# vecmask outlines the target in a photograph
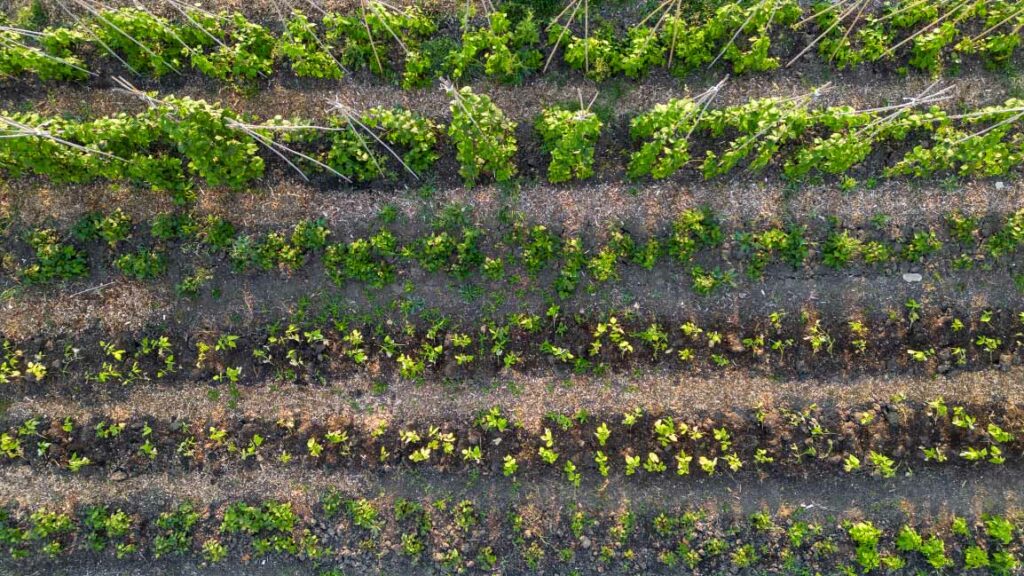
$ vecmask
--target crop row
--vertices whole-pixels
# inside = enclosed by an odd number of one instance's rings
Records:
[[[321,121],[275,118],[262,122],[200,100],[133,92],[150,105],[146,112],[79,120],[29,113],[3,114],[0,144],[0,168],[11,177],[33,173],[61,182],[79,183],[100,179],[131,181],[169,192],[182,201],[192,198],[193,177],[203,178],[209,185],[241,189],[264,176],[267,158],[275,158],[304,178],[319,173],[351,183],[386,178],[401,172],[418,179],[440,157],[441,128],[431,120],[403,108],[375,108],[359,114],[338,104],[336,114]],[[631,152],[626,173],[632,178],[666,178],[690,165],[703,152],[701,170],[707,179],[744,167],[757,171],[775,165],[790,179],[801,180],[816,175],[840,175],[844,186],[857,184],[849,172],[884,162],[884,177],[927,177],[935,175],[990,176],[1006,173],[1022,163],[1024,104],[1018,100],[955,115],[937,107],[946,97],[946,91],[930,89],[905,103],[867,110],[845,107],[813,108],[813,93],[799,99],[768,98],[716,109],[710,107],[711,95],[671,100],[631,119],[630,132],[638,147]],[[485,95],[449,87],[451,119],[447,130],[464,183],[471,186],[486,176],[506,182],[518,174],[516,125]],[[542,113],[537,126],[550,160],[547,178],[556,182],[593,176],[596,145],[603,123],[593,111],[553,107]]]
[[[230,501],[204,507],[185,501],[151,512],[106,505],[4,509],[0,516],[0,542],[7,546],[14,565],[79,555],[107,561],[180,557],[211,566],[231,558],[299,561],[318,568],[322,576],[341,576],[343,565],[367,573],[389,566],[395,569],[427,563],[446,573],[490,573],[500,571],[576,570],[597,568],[614,573],[675,573],[682,569],[712,573],[750,569],[796,573],[866,573],[880,570],[897,575],[949,570],[983,571],[1000,576],[1015,574],[1020,568],[1021,528],[1012,517],[986,513],[970,519],[961,516],[875,523],[862,515],[822,518],[801,512],[761,510],[746,517],[671,505],[641,507],[624,500],[604,509],[575,504],[564,510],[543,508],[532,502],[513,501],[510,507],[457,498],[411,499],[343,493],[334,489],[323,492],[314,506],[280,500]]]
[[[362,312],[346,310],[335,300],[317,314],[303,306],[290,318],[277,319],[241,335],[211,330],[183,337],[157,329],[136,337],[87,333],[80,337],[16,343],[5,339],[0,357],[0,385],[23,385],[26,392],[69,383],[116,387],[153,381],[172,382],[180,380],[212,384],[211,394],[238,394],[238,385],[270,379],[319,385],[340,374],[364,373],[374,378],[397,377],[416,382],[436,373],[450,379],[513,369],[526,372],[546,366],[582,374],[598,374],[655,364],[701,373],[739,366],[755,367],[771,373],[806,372],[809,362],[816,368],[870,372],[880,368],[936,371],[943,374],[965,367],[999,366],[1008,370],[1020,351],[1024,314],[1005,310],[984,310],[979,317],[962,319],[944,310],[935,317],[925,315],[921,303],[909,298],[901,309],[856,313],[845,319],[828,317],[813,308],[802,309],[796,319],[779,310],[761,318],[745,318],[741,325],[720,326],[644,317],[639,310],[615,311],[599,317],[564,312],[555,304],[540,312],[494,313],[488,318],[461,321],[406,297]]]
[[[539,432],[530,432],[496,406],[481,413],[470,422],[402,423],[380,419],[369,430],[338,416],[309,421],[286,412],[277,419],[176,420],[99,418],[77,423],[72,417],[34,417],[0,428],[1,464],[55,466],[75,473],[106,475],[113,469],[137,476],[166,468],[208,469],[223,473],[227,467],[258,467],[298,465],[328,469],[395,470],[432,468],[446,473],[500,475],[513,480],[545,474],[563,477],[570,486],[621,476],[650,480],[739,474],[808,473],[815,469],[890,478],[924,467],[958,463],[976,470],[987,465],[1020,466],[1021,444],[1017,438],[1024,430],[1019,407],[1001,405],[976,407],[950,406],[941,397],[920,406],[898,396],[885,403],[825,411],[814,405],[795,408],[760,408],[745,415],[690,415],[647,414],[639,407],[607,418],[581,411],[572,414],[548,413]]]
[[[771,265],[795,272],[841,270],[860,264],[880,270],[905,263],[953,271],[1013,269],[1014,256],[1024,240],[1024,209],[983,226],[983,220],[957,211],[946,214],[944,228],[923,228],[900,234],[888,229],[882,219],[863,231],[847,228],[835,219],[823,230],[810,231],[802,225],[724,229],[710,208],[682,210],[668,230],[643,238],[611,224],[605,242],[589,244],[579,235],[561,234],[508,213],[491,227],[473,222],[470,210],[453,203],[438,213],[429,224],[430,233],[399,239],[393,210],[383,210],[374,231],[358,235],[329,228],[324,219],[302,221],[289,230],[255,233],[239,232],[231,222],[216,216],[198,218],[187,212],[161,212],[146,225],[137,225],[120,209],[107,213],[91,213],[81,218],[70,233],[48,228],[36,228],[8,234],[4,269],[29,287],[90,276],[89,250],[109,254],[109,263],[127,277],[138,280],[164,279],[180,254],[181,279],[175,289],[182,297],[195,297],[215,278],[214,269],[223,262],[233,275],[278,270],[291,275],[318,258],[326,275],[340,288],[351,283],[378,290],[409,277],[414,266],[427,273],[444,273],[451,279],[517,286],[525,279],[562,300],[572,297],[583,287],[590,293],[612,284],[630,270],[652,273],[660,263],[678,265],[669,269],[690,278],[694,292],[703,296],[738,285],[738,271],[752,281],[762,280]],[[332,243],[331,238],[348,236],[352,240]],[[1024,288],[1024,275],[1014,279]]]
[[[805,8],[795,0],[764,0],[720,3],[712,13],[692,11],[680,0],[662,2],[639,23],[617,31],[614,21],[590,19],[588,2],[572,0],[558,17],[542,23],[519,4],[495,11],[485,2],[480,16],[472,3],[460,9],[458,24],[429,16],[417,7],[397,9],[383,2],[366,2],[350,14],[326,13],[317,20],[295,10],[277,33],[236,13],[211,13],[196,7],[177,7],[177,22],[158,16],[142,8],[90,9],[70,27],[47,27],[48,16],[41,10],[23,12],[13,24],[0,29],[0,76],[35,75],[44,80],[80,80],[96,74],[92,62],[102,56],[137,74],[157,77],[191,70],[246,89],[274,73],[276,62],[286,62],[295,76],[336,80],[352,70],[365,69],[410,89],[427,86],[440,77],[459,79],[475,75],[513,83],[547,68],[557,53],[566,65],[598,81],[616,75],[638,78],[661,66],[680,77],[723,62],[736,74],[779,69],[782,55],[791,63],[809,52],[816,52],[824,63],[840,68],[873,63],[893,63],[937,75],[947,62],[959,63],[965,56],[980,55],[987,65],[1007,66],[1019,44],[1024,12],[1020,0],[945,2],[934,0],[898,1],[875,7],[865,0],[845,4],[816,2]]]

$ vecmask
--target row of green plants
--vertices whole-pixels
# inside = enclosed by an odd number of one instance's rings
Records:
[[[816,175],[840,176],[841,185],[848,188],[858,184],[849,173],[872,162],[886,163],[880,173],[885,177],[927,177],[946,174],[961,176],[994,176],[1006,173],[1022,161],[1021,136],[1014,124],[1021,120],[1022,102],[1018,99],[956,115],[937,106],[902,104],[861,111],[847,106],[813,108],[813,92],[805,97],[756,99],[734,106],[712,109],[700,98],[674,99],[632,119],[629,132],[641,147],[630,156],[627,172],[631,177],[665,178],[693,164],[708,179],[727,174],[740,167],[757,172],[775,164],[789,180],[800,181]],[[893,161],[877,159],[879,153],[893,157]],[[943,97],[933,94],[920,97],[924,100]],[[703,146],[699,135],[711,140]]]
[[[445,379],[499,371],[526,371],[543,366],[559,371],[598,375],[655,364],[701,373],[728,370],[737,365],[773,372],[807,373],[807,366],[865,372],[884,368],[945,374],[963,368],[982,368],[996,364],[1008,370],[1020,354],[1024,314],[1003,310],[984,310],[975,318],[961,318],[942,311],[927,316],[921,303],[911,298],[898,308],[855,313],[846,319],[829,318],[809,307],[792,318],[781,309],[762,318],[747,318],[739,325],[702,325],[692,320],[677,324],[627,310],[600,316],[566,313],[556,304],[539,313],[484,311],[484,316],[461,319],[424,306],[419,299],[402,297],[365,310],[350,309],[333,302],[315,314],[304,308],[291,317],[248,328],[244,335],[210,330],[189,337],[158,330],[143,336],[93,334],[59,339],[45,349],[37,342],[4,340],[0,364],[0,383],[42,392],[69,382],[121,387],[155,381],[207,382],[215,399],[224,391],[235,401],[241,385],[266,380],[321,385],[340,374],[364,373],[382,383],[398,378],[418,383],[442,373]]]
[[[925,1],[896,1],[879,4],[819,2],[801,3],[794,0],[756,0],[751,2],[721,3],[712,10],[692,16],[690,6],[678,0],[661,1],[640,22],[620,33],[609,25],[592,26],[585,20],[589,6],[584,2],[569,2],[577,9],[567,15],[564,11],[548,28],[548,43],[563,54],[564,63],[598,81],[617,75],[638,79],[657,67],[665,67],[679,77],[707,69],[719,62],[729,65],[733,74],[770,71],[793,64],[806,54],[816,53],[821,61],[841,69],[859,65],[884,63],[894,65],[905,74],[910,68],[938,76],[948,62],[959,65],[967,56],[979,56],[991,68],[1008,67],[1019,42],[1024,16],[1019,1],[945,3]]]
[[[260,25],[237,12],[210,12],[194,6],[179,9],[175,20],[159,16],[141,7],[94,10],[70,26],[47,26],[45,9],[25,10],[0,31],[0,76],[33,75],[47,81],[82,80],[94,75],[98,58],[113,61],[136,74],[157,77],[193,70],[244,89],[273,74],[277,63],[285,63],[297,77],[335,80],[361,68],[409,89],[428,86],[439,77],[486,76],[502,82],[517,82],[548,67],[557,53],[565,65],[599,81],[614,75],[638,78],[661,66],[682,77],[721,62],[737,74],[773,70],[810,52],[837,68],[882,62],[938,75],[947,63],[959,64],[966,56],[979,56],[990,67],[1008,67],[1019,44],[1024,20],[1020,0],[997,0],[950,3],[933,0],[902,0],[875,7],[859,1],[854,9],[820,1],[803,6],[795,0],[763,0],[721,3],[709,12],[694,11],[679,0],[660,3],[639,22],[631,25],[591,16],[588,3],[574,0],[556,18],[543,23],[518,4],[497,11],[487,4],[459,6],[458,26],[450,26],[449,17],[430,16],[417,6],[396,8],[384,2],[370,1],[347,13],[327,12],[314,19],[296,9],[276,27]]]
[[[648,414],[638,407],[611,418],[585,412],[546,414],[539,430],[531,431],[496,406],[481,413],[472,422],[403,424],[380,419],[369,429],[331,417],[309,422],[288,414],[274,421],[248,421],[243,428],[231,422],[98,418],[78,423],[71,417],[34,417],[0,428],[0,463],[20,465],[26,462],[60,467],[74,473],[115,466],[122,470],[146,474],[156,467],[208,465],[218,462],[256,466],[300,464],[316,467],[434,467],[445,472],[501,475],[514,481],[524,476],[553,475],[578,488],[585,482],[617,477],[649,479],[783,472],[807,473],[813,467],[887,479],[944,463],[970,465],[973,471],[991,465],[1019,466],[1018,407],[1001,405],[974,407],[947,404],[942,398],[918,405],[897,396],[882,404],[822,411],[816,404],[799,408],[759,409],[743,418],[735,416]]]
[[[169,192],[182,203],[195,197],[193,178],[203,179],[208,185],[242,190],[264,176],[268,160],[276,160],[305,179],[318,174],[351,182],[390,179],[403,172],[419,179],[440,157],[441,127],[434,121],[404,108],[376,108],[356,113],[339,104],[334,115],[318,120],[272,118],[263,122],[205,101],[135,92],[150,105],[145,112],[80,120],[31,112],[3,114],[0,144],[0,169],[10,177],[32,174],[70,183],[109,180],[133,182]],[[1016,99],[956,115],[935,105],[940,94],[907,103],[862,111],[846,106],[814,108],[811,98],[766,98],[721,108],[712,108],[708,97],[674,99],[630,119],[630,133],[637,146],[630,154],[626,172],[630,178],[664,179],[684,169],[699,170],[707,180],[742,168],[756,171],[775,166],[791,181],[834,176],[845,189],[857,185],[855,174],[886,178],[989,177],[1008,173],[1024,162],[1024,103]],[[488,96],[449,85],[451,121],[446,128],[464,183],[470,187],[486,177],[502,183],[518,175],[516,126]],[[548,158],[547,177],[552,183],[593,177],[596,147],[605,122],[587,106],[554,105],[543,110],[535,125]],[[881,152],[895,160],[880,160]]]
[[[491,504],[448,496],[406,499],[385,494],[363,496],[327,489],[313,506],[284,500],[232,500],[205,507],[185,500],[147,513],[113,505],[31,507],[5,507],[0,514],[0,542],[7,547],[13,565],[27,566],[49,558],[91,557],[108,562],[182,557],[208,567],[249,558],[302,560],[322,576],[338,576],[344,573],[338,566],[343,555],[358,571],[427,565],[446,573],[491,573],[495,571],[558,570],[575,575],[594,570],[613,573],[695,571],[755,571],[847,574],[875,573],[914,574],[953,571],[1008,576],[1020,570],[1021,528],[1017,516],[985,513],[970,518],[956,515],[872,519],[852,512],[826,517],[794,508],[772,512],[766,508],[748,515],[672,505],[643,506],[623,499],[603,508],[573,502],[565,508],[545,509],[526,498]]]
[[[631,269],[651,271],[667,262],[681,267],[696,294],[706,295],[738,285],[740,272],[751,281],[762,281],[769,266],[823,272],[861,266],[882,267],[904,264],[966,272],[976,269],[987,272],[1009,265],[1024,239],[1024,210],[1011,214],[984,231],[981,218],[955,211],[946,214],[944,227],[895,232],[881,216],[861,230],[848,228],[834,218],[819,232],[797,224],[727,230],[709,208],[683,210],[668,229],[645,238],[633,235],[619,226],[610,226],[603,242],[586,243],[580,235],[558,234],[543,225],[529,223],[515,215],[505,215],[489,232],[483,223],[474,222],[469,209],[453,203],[435,215],[422,235],[399,238],[394,231],[394,211],[385,210],[372,232],[356,235],[330,229],[324,219],[301,221],[289,230],[258,233],[239,230],[229,221],[217,216],[197,217],[188,212],[161,212],[146,224],[135,224],[124,211],[87,213],[68,233],[42,227],[5,234],[6,251],[30,255],[20,267],[7,257],[9,271],[26,285],[41,285],[89,277],[91,268],[88,251],[92,247],[106,247],[112,267],[131,279],[150,280],[167,277],[172,260],[179,263],[184,276],[175,287],[180,296],[195,297],[215,278],[213,267],[226,259],[233,274],[278,271],[294,273],[318,258],[327,276],[340,287],[355,282],[376,290],[407,277],[413,265],[429,273],[444,273],[456,280],[519,285],[526,279],[562,300],[611,285]],[[352,240],[333,243],[333,238],[346,236]],[[1015,279],[1024,289],[1024,276]]]
[[[132,115],[122,113],[90,120],[49,117],[30,112],[6,116],[4,145],[0,146],[0,167],[11,177],[30,174],[47,176],[58,182],[79,183],[102,179],[132,182],[170,193],[181,204],[195,199],[193,177],[200,178],[210,185],[241,189],[263,177],[267,164],[261,150],[288,163],[303,176],[314,170],[330,173],[351,182],[390,176],[397,165],[414,172],[427,170],[437,159],[438,127],[430,120],[403,108],[375,108],[358,113],[344,110],[326,119],[322,127],[276,117],[260,123],[206,101],[172,97],[162,99],[139,92],[138,96],[149,105],[144,112]]]

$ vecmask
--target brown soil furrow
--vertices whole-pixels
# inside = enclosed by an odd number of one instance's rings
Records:
[[[833,514],[879,513],[887,506],[901,506],[922,514],[977,514],[1015,508],[1024,504],[1016,478],[1020,471],[997,469],[966,475],[943,469],[885,480],[863,476],[831,475],[801,479],[768,477],[741,483],[727,477],[704,479],[682,494],[676,487],[659,487],[656,482],[625,481],[573,490],[563,481],[552,479],[523,483],[516,489],[508,479],[439,482],[429,474],[397,478],[309,471],[283,476],[275,471],[255,470],[217,478],[205,473],[167,474],[162,476],[129,478],[120,482],[47,473],[31,473],[26,469],[0,469],[0,499],[26,506],[102,503],[130,503],[136,508],[151,509],[187,499],[201,505],[239,499],[281,499],[314,506],[329,487],[354,495],[403,497],[482,495],[494,504],[541,499],[547,501],[556,511],[570,502],[591,499],[613,503],[627,501],[638,506],[689,506],[720,510],[728,508],[740,514],[786,506],[802,506]]]
[[[211,402],[204,382],[194,382],[184,386],[167,387],[151,383],[127,390],[111,386],[89,390],[87,395],[26,395],[12,399],[5,413],[7,418],[24,419],[41,414],[86,420],[92,417],[130,418],[153,414],[190,421],[211,414],[259,416],[265,418],[294,415],[317,420],[336,415],[370,427],[381,421],[464,421],[495,405],[534,431],[547,413],[571,414],[583,410],[593,414],[624,412],[636,406],[652,412],[697,413],[755,409],[759,404],[768,407],[819,405],[844,407],[886,401],[899,394],[914,402],[928,402],[940,396],[962,404],[988,404],[1024,396],[1024,369],[1017,366],[1007,371],[997,370],[962,372],[936,378],[930,374],[869,376],[786,379],[755,375],[736,370],[701,376],[667,370],[647,370],[624,378],[616,375],[603,377],[558,375],[526,376],[512,372],[489,381],[452,381],[429,380],[420,384],[403,381],[389,382],[385,393],[370,393],[376,380],[365,375],[332,382],[328,387],[312,387],[273,382],[243,387],[235,410],[227,409],[224,400]]]
[[[492,220],[503,207],[511,207],[523,213],[527,220],[564,227],[567,231],[602,230],[619,222],[639,231],[655,231],[665,226],[684,209],[708,205],[726,223],[803,221],[833,216],[850,225],[865,225],[874,215],[887,214],[896,227],[937,223],[938,216],[955,209],[974,215],[1009,213],[1024,206],[1024,188],[1016,174],[993,180],[969,180],[951,187],[937,182],[882,181],[877,187],[844,191],[834,184],[806,185],[793,192],[780,178],[739,173],[737,177],[706,182],[681,177],[659,182],[614,180],[554,186],[541,182],[525,181],[514,197],[497,185],[485,185],[470,189],[459,186],[432,187],[425,197],[420,190],[401,185],[393,189],[382,183],[367,189],[312,185],[288,178],[261,183],[246,192],[201,191],[195,214],[218,214],[243,227],[286,227],[304,219],[323,217],[334,227],[365,227],[384,206],[393,206],[415,226],[444,204],[457,203],[468,205],[480,221]],[[70,186],[52,184],[40,179],[25,179],[8,182],[1,191],[9,214],[29,226],[70,226],[88,211],[107,211],[116,205],[139,222],[175,208],[168,197],[128,186],[109,184]]]

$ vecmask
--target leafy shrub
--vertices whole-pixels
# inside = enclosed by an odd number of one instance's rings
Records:
[[[396,238],[386,230],[382,230],[371,237],[358,239],[348,244],[334,244],[327,247],[323,259],[324,265],[328,274],[335,283],[341,285],[347,278],[367,282],[376,287],[381,287],[391,282],[395,274],[393,265],[387,260],[395,256]]]
[[[324,79],[340,79],[344,73],[335,59],[328,51],[326,46],[317,34],[316,25],[310,21],[302,12],[295,10],[286,24],[286,28],[277,45],[277,51],[290,61],[292,70],[298,77],[310,77]]]
[[[110,544],[122,539],[129,535],[132,525],[132,519],[127,513],[119,509],[111,513],[106,506],[91,506],[85,510],[84,525],[88,532],[86,537],[90,547],[95,551],[101,552]],[[117,555],[119,559],[126,554],[135,551],[135,545],[125,542],[117,543]]]
[[[859,256],[863,245],[861,240],[851,235],[847,229],[840,232],[831,231],[822,247],[822,257],[823,263],[827,266],[837,269],[843,268],[853,259]]]
[[[631,119],[631,137],[635,140],[644,140],[639,150],[631,154],[627,172],[631,179],[649,175],[656,179],[666,178],[684,166],[690,159],[689,136],[696,127],[700,106],[692,99],[674,99],[666,103],[657,105],[650,111]]]
[[[248,20],[238,12],[230,14],[223,12],[215,15],[191,9],[187,14],[198,26],[184,27],[179,31],[187,45],[202,47],[188,51],[192,66],[204,74],[223,81],[245,85],[252,82],[261,76],[269,76],[272,72],[277,41],[267,29]]]
[[[38,39],[40,47],[29,45],[28,40],[13,30],[0,31],[0,77],[15,77],[25,74],[32,74],[44,81],[82,80],[88,77],[86,63],[72,51],[87,40],[83,31],[66,28],[46,28]]]
[[[327,163],[335,170],[358,181],[365,181],[388,174],[388,159],[379,149],[378,139],[413,172],[420,172],[429,169],[439,157],[437,150],[437,125],[430,120],[414,112],[401,108],[388,108],[376,107],[365,112],[359,121],[372,135],[347,118],[332,118],[331,124],[340,129],[331,133],[332,144],[327,156]]]
[[[0,140],[0,165],[11,177],[17,177],[27,174],[34,174],[46,176],[57,182],[83,183],[96,179],[103,173],[102,158],[62,145],[48,138],[36,137],[13,137]],[[49,133],[62,136],[68,131],[77,127],[74,122],[66,119],[48,119],[37,113],[30,113],[3,114],[18,123],[29,127],[40,128],[45,125]]]
[[[188,168],[213,186],[225,185],[236,189],[263,175],[264,160],[258,155],[258,145],[252,137],[232,127],[232,122],[239,120],[235,114],[220,107],[186,97],[165,99],[163,106],[151,110],[164,134],[175,144],[179,152],[189,159]]]
[[[190,503],[182,503],[172,512],[163,512],[155,522],[157,528],[160,532],[153,538],[153,553],[156,558],[173,554],[184,554],[190,551],[192,543],[192,532],[201,515]]]
[[[1024,241],[1024,209],[1021,209],[1007,217],[1007,220],[1001,229],[995,234],[989,237],[985,244],[986,251],[994,257],[999,257],[1014,252]]]
[[[779,253],[783,261],[797,269],[801,267],[809,254],[809,248],[808,243],[804,235],[805,227],[792,226],[785,230],[774,228],[760,233],[740,235],[740,242],[744,249],[752,251],[750,262],[747,273],[750,278],[760,278],[763,274],[764,269],[775,253]]]
[[[327,239],[331,231],[327,228],[325,219],[321,218],[316,220],[304,220],[295,225],[291,238],[291,244],[303,251],[313,251],[321,249],[326,245]]]
[[[358,13],[349,15],[329,13],[324,16],[325,40],[329,46],[339,46],[342,64],[351,68],[367,68],[379,76],[389,76],[394,72],[390,67],[393,52],[400,47],[405,52],[406,58],[405,75],[402,87],[409,88],[423,85],[426,74],[432,72],[429,65],[422,70],[424,54],[420,43],[436,31],[437,25],[416,6],[410,6],[397,10],[374,0],[361,5]]]
[[[193,274],[182,279],[179,283],[175,285],[175,291],[178,296],[189,297],[193,297],[197,295],[203,286],[213,279],[213,274],[209,269],[200,267],[196,269]]]
[[[874,570],[880,566],[881,560],[878,550],[878,546],[882,531],[877,528],[870,522],[865,521],[852,524],[848,529],[849,536],[854,542],[856,546],[856,555],[858,564],[866,571]]]
[[[203,243],[218,249],[225,249],[229,247],[235,235],[235,230],[233,225],[219,216],[209,215],[201,222],[197,235]]]
[[[638,79],[644,76],[650,68],[662,65],[665,61],[666,47],[660,43],[656,31],[645,26],[636,26],[629,29],[628,34],[628,41],[622,52],[621,57],[618,62],[618,69],[628,77]]]
[[[546,266],[547,262],[555,256],[560,244],[560,239],[543,225],[535,225],[529,229],[527,236],[523,240],[521,257],[529,273],[535,275]]]
[[[43,552],[51,556],[55,556],[63,550],[63,541],[66,536],[74,532],[76,528],[75,524],[68,514],[60,512],[54,512],[43,509],[38,509],[29,516],[31,527],[26,535],[28,539],[45,542],[42,548]]]
[[[257,143],[232,125],[238,118],[231,113],[203,101],[169,98],[144,112],[131,117],[123,113],[82,122],[55,118],[46,120],[34,113],[16,115],[16,120],[29,126],[44,126],[55,137],[83,146],[84,150],[60,144],[49,138],[35,136],[3,139],[0,143],[0,165],[13,174],[36,173],[67,182],[85,182],[99,178],[121,178],[148,183],[155,189],[171,191],[179,203],[191,198],[190,183],[186,180],[181,157],[168,156],[168,149],[182,153],[189,161],[189,168],[212,184],[238,187],[263,174],[263,161],[257,154]],[[126,162],[113,160],[99,153],[116,155]]]
[[[413,171],[420,172],[428,169],[440,158],[437,149],[437,137],[438,127],[433,121],[415,112],[402,108],[389,108],[378,107],[368,110],[363,116],[362,121],[369,128],[380,131],[382,139],[387,143],[405,150],[401,158]]]
[[[942,242],[937,237],[934,231],[930,230],[928,231],[917,231],[904,246],[901,254],[904,259],[910,262],[918,262],[925,257],[940,250],[942,246]]]
[[[563,243],[562,248],[563,265],[555,281],[555,288],[560,298],[567,298],[573,294],[582,278],[582,272],[586,264],[581,242],[579,238],[569,238]],[[531,273],[536,273],[539,269],[532,265]]]
[[[35,261],[21,271],[21,276],[31,283],[44,283],[54,280],[67,280],[85,276],[88,272],[88,266],[85,253],[71,245],[61,242],[59,237],[53,229],[34,230],[29,236],[28,241],[35,253]]]
[[[421,265],[428,271],[435,272],[443,268],[461,278],[478,269],[483,260],[483,256],[478,247],[478,242],[482,234],[479,230],[467,226],[461,230],[461,239],[456,232],[440,231],[423,238],[415,250],[415,255]]]
[[[717,138],[727,134],[737,134],[722,151],[708,150],[702,165],[703,174],[706,179],[726,174],[748,157],[752,158],[748,165],[751,170],[762,170],[777,156],[782,146],[799,138],[815,124],[815,116],[798,100],[791,99],[761,98],[738,105],[706,110],[701,121],[701,127]]]
[[[327,154],[326,163],[334,170],[357,182],[368,181],[378,177],[384,177],[388,175],[387,166],[387,160],[381,153],[377,151],[375,143],[370,136],[350,124],[347,119],[332,119],[331,124],[336,130],[332,131],[330,136],[331,146]]]
[[[453,98],[450,104],[452,120],[447,131],[456,146],[461,175],[467,186],[473,186],[481,175],[489,173],[499,182],[511,179],[517,172],[513,159],[517,149],[514,133],[516,124],[506,118],[502,111],[485,95],[477,95],[468,86],[451,92]]]
[[[119,208],[112,212],[105,216],[100,213],[89,213],[76,223],[73,233],[80,240],[87,241],[101,239],[105,240],[112,249],[119,243],[128,239],[131,234],[131,218]]]
[[[183,67],[187,46],[183,46],[172,24],[168,21],[147,11],[135,8],[122,8],[100,12],[94,23],[92,32],[105,45],[115,52],[135,71],[159,77],[171,72],[180,71]]]
[[[141,280],[153,279],[161,276],[167,271],[167,260],[165,255],[161,252],[141,248],[134,253],[123,254],[114,260],[114,266],[127,276]]]
[[[697,250],[721,244],[724,238],[719,223],[709,208],[702,208],[697,210],[691,209],[683,211],[673,224],[672,232],[668,245],[668,253],[681,262],[689,262]]]
[[[586,179],[593,175],[594,149],[602,127],[602,123],[596,114],[588,110],[571,111],[563,108],[553,107],[544,110],[536,126],[544,142],[544,148],[552,155],[548,171],[548,180],[553,183],[563,182],[572,179]]]
[[[504,82],[519,82],[525,74],[540,67],[542,56],[536,47],[539,42],[539,27],[529,12],[513,26],[507,15],[499,10],[489,14],[487,28],[466,31],[463,35],[461,48],[448,54],[447,64],[453,79],[461,79],[472,67],[479,66],[487,76],[495,77]]]
[[[785,0],[781,2],[761,1],[745,6],[738,3],[726,3],[717,8],[713,16],[697,30],[684,30],[685,36],[679,36],[679,30],[675,30],[675,40],[682,43],[679,73],[712,60],[711,54],[721,54],[721,59],[732,64],[733,72],[738,74],[752,71],[756,72],[772,70],[779,66],[778,59],[769,55],[771,45],[770,26],[775,25],[782,27],[795,23],[801,18],[802,10],[796,0]],[[686,57],[692,51],[699,59],[692,56]]]
[[[260,507],[253,506],[240,502],[229,505],[225,510],[219,532],[227,534],[243,533],[252,537],[252,544],[257,554],[263,554],[270,551],[296,553],[298,549],[292,534],[299,520],[297,515],[292,511],[290,503],[267,501]]]
[[[596,81],[605,80],[620,69],[621,55],[613,39],[600,31],[585,38],[573,35],[563,26],[554,24],[549,31],[548,43],[554,47],[560,47],[564,45],[564,60],[571,68],[584,71],[587,76]]]
[[[152,221],[150,230],[153,237],[159,240],[165,241],[176,240],[185,240],[195,235],[197,231],[197,226],[191,215],[187,213],[162,213],[155,216]]]
[[[705,271],[705,269],[699,266],[693,266],[690,270],[693,288],[696,293],[702,296],[707,296],[717,289],[726,286],[734,285],[734,279],[732,271],[724,271],[717,269],[710,271]]]

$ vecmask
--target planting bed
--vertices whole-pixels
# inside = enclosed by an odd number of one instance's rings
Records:
[[[516,0],[506,2],[162,1],[18,0],[3,6],[0,23],[0,574],[1022,574],[1024,558],[1024,185],[1023,2],[1013,0],[615,2]]]

